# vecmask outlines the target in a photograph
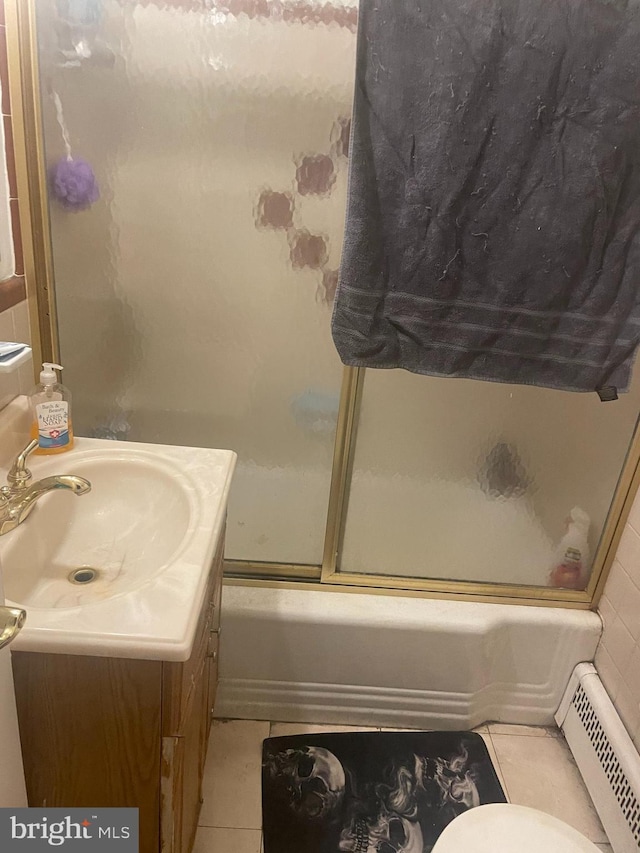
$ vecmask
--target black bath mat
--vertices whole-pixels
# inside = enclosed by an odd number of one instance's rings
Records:
[[[281,737],[264,740],[262,779],[264,853],[428,853],[447,824],[458,815],[475,805],[507,802],[480,734],[465,732],[356,732]]]

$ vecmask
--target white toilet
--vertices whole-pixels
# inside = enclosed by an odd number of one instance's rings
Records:
[[[469,809],[450,823],[442,833],[431,853],[520,853],[587,853],[598,853],[598,848],[578,831],[560,820],[535,809],[511,804],[490,804]]]

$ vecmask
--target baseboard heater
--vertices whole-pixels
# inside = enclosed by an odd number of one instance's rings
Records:
[[[601,681],[596,669],[592,664],[581,663],[575,668],[555,717],[557,724],[562,730],[589,792],[615,853],[637,853],[640,849],[640,757]]]

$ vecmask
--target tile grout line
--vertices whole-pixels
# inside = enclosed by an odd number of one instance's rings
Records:
[[[491,742],[493,755],[491,760],[495,760],[497,767],[496,769],[499,770],[499,780],[504,789],[504,792],[508,802],[511,803],[511,796],[508,790],[505,774],[501,766],[496,748],[493,738],[493,734],[487,725],[487,734]],[[517,735],[512,735],[515,737],[520,737]]]

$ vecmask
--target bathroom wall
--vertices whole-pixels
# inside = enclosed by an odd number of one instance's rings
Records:
[[[17,341],[30,343],[29,319],[26,300],[23,300],[15,305],[0,312],[0,341]],[[26,394],[34,384],[31,361],[11,373],[0,373],[0,410],[19,394]],[[2,293],[4,282],[0,282],[0,301],[2,298]]]
[[[30,342],[30,333],[27,306],[21,237],[20,233],[18,199],[13,142],[11,108],[9,92],[7,53],[6,44],[6,28],[4,22],[4,3],[0,0],[0,83],[2,94],[2,113],[12,226],[14,253],[14,274],[8,279],[0,280],[0,340]],[[8,402],[20,393],[25,393],[33,384],[32,367],[28,364],[9,374],[0,373],[0,408],[4,407]]]
[[[640,492],[635,501],[625,528],[599,607],[599,613],[605,625],[595,658],[595,664],[606,689],[636,746],[640,751]]]

